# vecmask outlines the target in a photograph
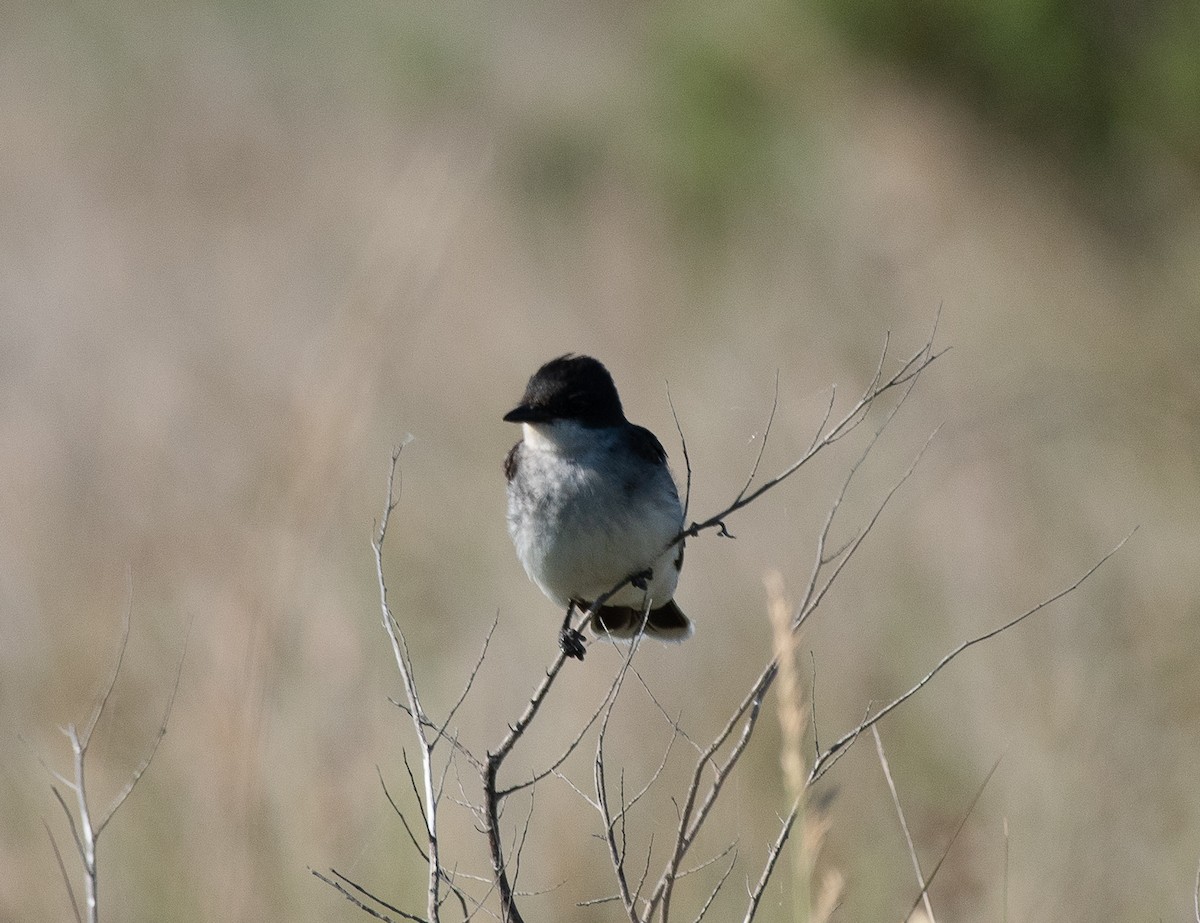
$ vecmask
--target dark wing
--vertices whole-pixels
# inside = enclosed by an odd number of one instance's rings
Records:
[[[635,454],[647,461],[656,464],[665,464],[667,459],[666,451],[656,436],[649,430],[643,427],[630,424],[630,445]]]
[[[514,445],[505,458],[503,466],[506,481],[511,482],[515,476],[518,462],[518,455],[523,443],[519,442]]]

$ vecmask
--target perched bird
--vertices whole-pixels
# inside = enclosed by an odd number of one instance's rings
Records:
[[[693,625],[672,599],[683,562],[683,543],[671,544],[684,528],[684,514],[662,445],[652,432],[627,421],[613,379],[602,363],[591,357],[568,354],[547,362],[530,378],[520,403],[502,419],[522,425],[523,437],[505,458],[509,531],[524,569],[549,599],[567,610],[559,640],[566,654],[583,659],[582,636],[569,625],[575,608],[592,610],[594,603],[624,581],[629,581],[592,613],[591,628],[600,638],[633,639],[645,623],[645,634],[667,641],[681,641],[692,635]]]

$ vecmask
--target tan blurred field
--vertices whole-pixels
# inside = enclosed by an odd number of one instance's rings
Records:
[[[735,494],[756,455],[779,375],[779,407],[762,468],[775,473],[808,445],[835,382],[841,408],[868,382],[888,330],[896,358],[920,348],[940,306],[944,348],[861,473],[834,538],[849,539],[937,426],[941,432],[800,640],[805,681],[815,689],[817,731],[826,743],[917,680],[946,652],[1066,587],[1137,525],[1132,540],[1077,592],[1003,636],[967,652],[880,729],[925,869],[937,863],[989,768],[1000,763],[929,892],[940,921],[1189,920],[1200,847],[1200,215],[1194,174],[1166,160],[1156,168],[1164,207],[1150,235],[1106,228],[1079,202],[1066,163],[1016,144],[942,95],[851,60],[817,31],[774,32],[766,20],[740,31],[698,17],[687,27],[751,47],[780,104],[721,148],[683,156],[659,49],[685,29],[671,6],[145,4],[129,2],[16,5],[0,17],[0,920],[71,919],[45,820],[78,883],[78,867],[46,767],[70,769],[62,725],[85,720],[112,665],[132,574],[132,633],[122,675],[95,739],[88,785],[103,806],[151,742],[191,623],[178,698],[155,762],[99,842],[104,920],[365,920],[307,869],[335,867],[412,912],[423,908],[424,869],[385,800],[376,772],[411,806],[400,752],[412,739],[380,619],[369,540],[383,501],[390,448],[411,434],[387,557],[393,606],[408,635],[431,712],[452,705],[494,617],[497,636],[458,722],[465,745],[483,753],[517,715],[553,653],[558,615],[523,574],[505,533],[501,458],[518,433],[500,420],[540,361],[569,350],[595,354],[612,369],[631,418],[657,431],[683,474],[664,382],[669,382],[694,467],[693,514],[709,514]],[[678,599],[699,627],[684,647],[645,646],[636,662],[658,701],[700,740],[715,732],[772,650],[762,574],[777,568],[797,593],[810,570],[816,533],[866,429],[729,523],[735,543],[708,536],[691,543]],[[836,920],[902,920],[917,895],[913,872],[872,744],[864,739],[827,777],[831,828],[821,860],[847,880]],[[508,807],[514,837],[532,809],[520,880],[529,920],[620,920],[617,905],[575,906],[615,891],[593,810],[553,778]],[[709,919],[736,920],[786,803],[774,699],[696,860],[737,839],[739,864]],[[513,774],[545,764],[599,699],[620,659],[600,646],[561,678],[547,715],[510,761]],[[642,688],[630,685],[615,716],[609,756],[634,788],[655,770],[670,734]],[[664,850],[690,751],[684,746],[630,832],[632,848]],[[486,847],[463,812],[448,809],[443,847],[462,873],[487,875]],[[794,884],[782,867],[758,920],[793,920]],[[564,769],[587,791],[593,756],[586,746]],[[801,32],[812,42],[800,68],[781,52]],[[479,780],[465,765],[450,787],[475,798]],[[700,876],[680,896],[683,914],[708,892]],[[706,199],[708,169],[731,180]]]

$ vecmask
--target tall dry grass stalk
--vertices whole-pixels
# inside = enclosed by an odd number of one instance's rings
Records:
[[[808,773],[804,753],[804,738],[808,722],[807,701],[796,662],[798,638],[793,626],[793,603],[786,597],[783,577],[776,571],[768,571],[764,578],[773,633],[773,646],[778,669],[777,692],[778,712],[781,729],[781,764],[785,785],[798,813],[799,838],[793,869],[794,919],[808,923],[826,923],[837,903],[844,883],[841,874],[832,868],[817,872],[816,866],[829,824],[827,815],[810,801],[807,783]]]

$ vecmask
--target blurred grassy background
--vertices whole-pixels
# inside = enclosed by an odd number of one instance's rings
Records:
[[[779,369],[780,407],[765,466],[774,470],[806,446],[833,381],[846,399],[869,378],[886,330],[900,353],[916,349],[943,303],[940,343],[954,347],[928,374],[865,474],[841,531],[846,537],[939,422],[938,441],[801,642],[813,655],[819,733],[826,742],[924,673],[945,651],[1065,586],[1138,523],[1136,538],[1080,592],[1017,630],[966,655],[882,729],[919,851],[933,865],[990,765],[1003,760],[931,890],[949,920],[1181,919],[1188,914],[1200,843],[1199,588],[1200,268],[1200,16],[1194,3],[785,3],[152,3],[9,3],[0,18],[0,919],[67,919],[67,903],[41,819],[70,841],[39,758],[65,770],[69,753],[57,727],[84,719],[112,661],[131,568],[133,639],[111,709],[97,732],[90,784],[103,805],[147,747],[166,698],[188,619],[195,621],[178,701],[158,759],[99,846],[106,920],[358,919],[358,913],[305,871],[332,865],[409,907],[423,906],[421,869],[377,786],[376,765],[399,793],[408,725],[386,699],[400,689],[378,622],[369,542],[392,446],[410,432],[399,521],[388,550],[392,591],[435,713],[451,703],[496,612],[500,629],[462,721],[464,741],[481,751],[497,740],[552,654],[557,616],[521,572],[505,535],[500,460],[517,433],[499,421],[539,362],[569,349],[597,354],[614,372],[632,418],[657,430],[681,467],[663,382],[669,379],[696,470],[694,510],[707,513],[732,496],[755,454]],[[776,566],[796,588],[808,574],[814,532],[856,447],[848,446],[731,523],[738,542],[693,542],[679,598],[699,626],[689,645],[639,654],[659,700],[700,738],[716,728],[770,648],[761,572]],[[914,899],[912,872],[871,746],[838,763],[826,861],[847,875],[843,920],[899,919]],[[603,846],[579,832],[591,816],[564,784],[545,784],[536,799],[522,885],[561,888],[529,902],[531,919],[616,920],[612,906],[573,911],[573,902],[611,892]],[[737,838],[746,863],[717,918],[733,918],[742,875],[755,875],[785,798],[770,721],[725,801],[711,845]],[[511,767],[538,766],[601,692],[617,658],[599,650],[561,683],[552,718]],[[611,744],[634,785],[656,767],[667,734],[654,706],[632,689]],[[460,817],[449,841],[463,871],[485,874],[484,846]],[[784,873],[759,919],[792,920]],[[638,837],[674,817],[666,800],[647,813]],[[568,768],[587,787],[587,754]]]

